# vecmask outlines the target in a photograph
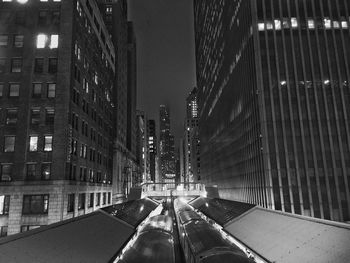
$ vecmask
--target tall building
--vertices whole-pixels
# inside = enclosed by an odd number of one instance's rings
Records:
[[[150,151],[149,146],[148,121],[146,116],[144,112],[138,110],[137,113],[138,132],[137,135],[138,139],[137,140],[137,158],[139,166],[140,166],[142,178],[141,182],[148,182],[151,180],[150,177]]]
[[[164,105],[160,105],[160,143],[159,147],[160,151],[160,163],[162,180],[168,182],[175,182],[175,155],[174,136],[170,132],[170,115],[169,108]]]
[[[0,219],[1,235],[17,233],[87,213],[111,203],[112,189],[112,148],[114,136],[113,127],[113,104],[111,99],[113,92],[113,82],[115,70],[114,61],[116,57],[113,44],[109,37],[99,10],[94,1],[12,1],[8,2],[2,1],[0,5],[0,165]]]
[[[113,97],[115,122],[116,138],[114,145],[114,158],[113,162],[114,166],[114,193],[114,201],[122,201],[129,192],[130,187],[136,186],[134,178],[139,177],[139,168],[136,161],[136,63],[136,44],[132,24],[127,21],[127,0],[94,0],[97,2],[114,45],[116,54],[115,67],[116,71],[114,84],[115,86]]]
[[[151,181],[156,182],[156,158],[158,149],[158,145],[156,128],[156,124],[155,120],[148,120],[148,141],[149,149],[150,169],[150,179]]]
[[[263,0],[235,1],[206,1],[194,0],[194,6],[198,95],[200,112],[199,131],[201,144],[201,177],[203,182],[218,186],[221,197],[253,203],[266,207],[314,217],[350,222],[350,128],[349,124],[350,104],[350,60],[349,13],[350,5],[347,0],[327,1],[314,0],[282,1]]]
[[[198,149],[197,145],[199,144],[198,135],[197,137],[196,129],[198,126],[198,115],[197,92],[197,88],[195,87],[191,91],[186,99],[186,114],[184,132],[184,169],[185,167],[184,174],[184,182],[193,182],[198,180],[198,173],[199,159],[200,157],[198,153]],[[197,173],[195,178],[194,173]]]

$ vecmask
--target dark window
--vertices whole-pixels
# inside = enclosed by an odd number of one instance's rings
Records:
[[[5,67],[6,63],[6,59],[4,58],[0,58],[0,73],[4,73],[6,69]]]
[[[108,202],[110,205],[111,201],[111,192],[108,192]]]
[[[14,44],[13,42],[14,47],[19,48],[23,47],[24,40],[24,36],[22,35],[15,35],[14,38]]]
[[[0,215],[8,215],[9,213],[10,199],[10,195],[0,195]]]
[[[16,73],[18,73],[22,71],[22,58],[13,58],[11,61],[11,72]]]
[[[78,200],[78,210],[84,209],[85,207],[85,195],[86,197],[85,193],[81,193],[80,195],[79,193]]]
[[[48,213],[49,199],[49,195],[24,195],[23,198],[23,214],[46,214]]]
[[[14,152],[15,146],[15,141],[16,137],[14,136],[5,136],[4,143],[4,152]]]
[[[89,203],[89,207],[93,207],[94,203],[94,193],[90,193]]]
[[[56,26],[58,26],[60,22],[60,11],[53,11],[52,14],[52,24]]]
[[[8,226],[0,226],[0,237],[6,237],[7,236]]]
[[[18,25],[23,25],[25,22],[25,12],[23,11],[16,11],[15,23]]]
[[[41,26],[45,26],[47,23],[48,12],[46,11],[39,11],[38,20],[38,25]]]
[[[56,87],[56,83],[48,83],[47,97],[50,98],[54,98],[55,96]]]
[[[47,108],[46,111],[46,117],[45,121],[46,125],[52,125],[54,124],[55,110],[56,109],[51,108]]]
[[[49,61],[48,72],[53,74],[56,73],[57,73],[57,58],[49,58]]]
[[[51,176],[51,163],[42,163],[41,170],[41,179],[44,180],[49,180]]]
[[[97,193],[96,196],[96,206],[100,206],[101,193]]]
[[[32,108],[34,109],[31,109],[31,124],[34,125],[38,125],[40,122],[40,109],[36,108]]]
[[[38,228],[41,226],[39,225],[22,225],[21,228],[21,233],[24,232],[34,229]]]
[[[42,89],[42,83],[33,83],[33,88],[32,97],[35,98],[39,98],[41,97]]]
[[[4,96],[3,95],[4,89],[4,84],[0,83],[0,97]]]
[[[75,194],[68,194],[67,210],[67,212],[72,212],[74,211],[75,201]]]
[[[9,90],[9,97],[18,97],[19,95],[20,86],[21,85],[12,83],[11,85],[10,83]]]
[[[8,44],[8,35],[0,35],[0,47],[6,47]]]
[[[102,205],[106,205],[107,198],[107,194],[105,193],[103,193],[102,204]]]
[[[2,164],[0,168],[1,168],[0,173],[1,171],[1,175],[0,179],[1,179],[0,181],[11,181],[12,171],[12,164]]]
[[[27,164],[27,179],[30,180],[38,180],[37,174],[36,170],[37,166],[36,164]]]
[[[35,58],[34,71],[36,73],[43,73],[44,67],[44,59],[42,58]]]
[[[7,109],[6,124],[9,125],[16,125],[17,123],[17,121],[18,109]]]

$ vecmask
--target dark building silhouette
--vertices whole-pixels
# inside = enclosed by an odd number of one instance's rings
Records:
[[[162,180],[170,181],[168,180],[174,180],[175,176],[175,155],[174,136],[170,132],[170,115],[169,108],[164,105],[160,105],[160,135],[159,139],[160,141],[159,145],[160,159],[160,166],[161,176]]]
[[[114,133],[113,124],[113,104],[112,99],[115,68],[114,62],[116,58],[113,44],[109,36],[95,2],[83,1],[29,1],[21,4],[17,1],[7,2],[1,1],[0,6],[0,167],[0,219],[1,235],[17,233],[87,213],[111,203],[112,185],[112,166]]]
[[[349,124],[350,104],[349,80],[350,76],[349,0],[330,1],[310,0],[286,1],[257,0],[245,1],[208,1],[194,0],[194,6],[198,95],[200,112],[199,131],[201,146],[201,178],[206,183],[218,186],[221,197],[253,203],[266,207],[299,214],[340,221],[350,221],[350,128]]]

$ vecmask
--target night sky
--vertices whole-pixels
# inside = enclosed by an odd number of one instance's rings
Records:
[[[159,130],[159,104],[166,104],[170,105],[171,127],[172,132],[178,140],[183,135],[183,125],[185,114],[185,99],[192,88],[196,85],[195,74],[194,38],[193,21],[193,4],[192,0],[128,0],[129,16],[129,20],[133,21],[137,40],[137,70],[138,100],[137,104],[138,109],[145,111],[149,119],[155,119],[157,123],[157,127]]]

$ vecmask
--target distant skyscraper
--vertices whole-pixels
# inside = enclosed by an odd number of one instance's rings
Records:
[[[194,0],[194,6],[198,94],[200,112],[199,131],[201,144],[201,177],[204,182],[218,186],[221,197],[253,203],[279,210],[333,220],[350,221],[350,127],[349,123],[350,105],[350,73],[349,0],[329,1],[311,0],[289,1],[256,0],[242,1],[211,1]]]
[[[150,176],[152,181],[155,182],[156,178],[156,158],[158,149],[157,136],[156,128],[156,124],[155,120],[149,120],[148,123],[148,140],[150,160]]]
[[[115,68],[114,62],[115,58],[114,47],[95,2],[85,1],[31,1],[20,3],[16,1],[7,2],[0,1],[0,106],[1,118],[0,125],[0,236],[26,231],[37,227],[91,212],[112,202],[112,166],[114,133],[113,124],[113,106],[112,99]]]
[[[162,180],[170,179],[174,180],[175,176],[175,157],[174,153],[175,149],[174,144],[174,136],[170,134],[170,115],[168,107],[164,105],[160,105],[160,161]]]
[[[148,137],[149,139],[148,130],[148,120],[143,111],[137,111],[137,115],[138,131],[137,136],[138,134],[137,145],[137,159],[141,169],[142,178],[142,182],[148,182],[150,179],[150,155],[149,144]]]
[[[195,131],[198,126],[198,115],[197,92],[197,88],[195,87],[191,91],[186,99],[186,114],[184,132],[184,143],[183,147],[184,153],[184,182],[193,182],[198,180],[198,175],[199,158],[198,150],[197,152],[198,147],[192,147],[197,146],[198,142],[198,135]],[[194,173],[196,173],[197,178],[194,177]]]

